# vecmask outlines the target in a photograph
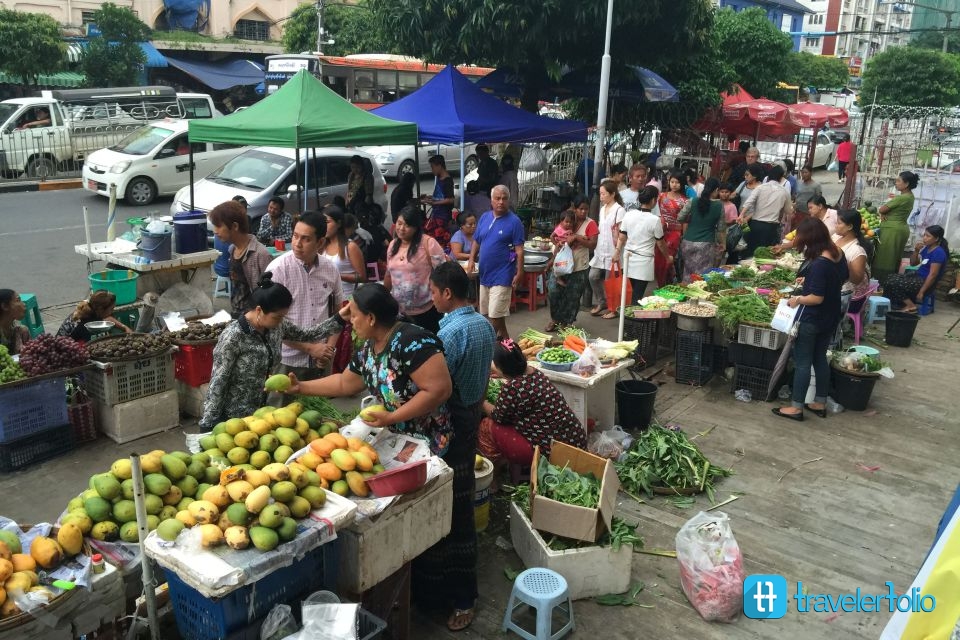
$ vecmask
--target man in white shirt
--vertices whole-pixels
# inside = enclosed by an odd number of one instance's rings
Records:
[[[292,250],[276,258],[268,265],[267,270],[273,273],[273,281],[280,283],[289,289],[293,297],[293,302],[286,320],[301,327],[313,327],[339,311],[344,297],[338,267],[322,254],[326,239],[326,219],[320,212],[311,211],[302,215],[294,228],[291,244]],[[339,335],[333,335],[327,341],[314,343],[284,342],[282,352],[282,372],[287,373],[292,372],[301,380],[310,380],[320,377],[332,358]]]
[[[647,166],[638,163],[631,166],[629,173],[628,186],[619,191],[625,209],[630,209],[629,205],[637,202],[637,196],[640,191],[647,183]]]
[[[788,190],[784,189],[780,182],[784,175],[784,169],[776,164],[770,171],[767,181],[757,187],[742,205],[738,222],[742,225],[748,225],[750,231],[744,235],[748,246],[743,257],[752,257],[754,250],[760,246],[774,246],[780,243],[780,231],[782,223],[792,212],[793,206]]]

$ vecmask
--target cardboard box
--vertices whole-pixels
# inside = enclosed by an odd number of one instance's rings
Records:
[[[171,429],[179,425],[179,406],[177,390],[171,389],[167,391],[111,406],[99,401],[94,404],[101,432],[119,444],[123,444],[142,437]]]
[[[610,527],[616,504],[616,497],[621,485],[611,461],[561,442],[554,442],[551,448],[550,463],[559,467],[567,466],[573,471],[580,474],[592,473],[601,480],[599,504],[597,508],[589,508],[565,504],[545,497],[537,492],[537,464],[539,460],[539,446],[535,449],[531,472],[531,506],[532,522],[535,529],[578,540],[594,542]]]
[[[559,551],[551,550],[542,536],[533,527],[529,519],[515,503],[511,503],[511,519],[510,524],[511,538],[515,551],[527,568],[540,567],[552,570],[564,577],[568,585],[568,592],[573,600],[613,593],[622,593],[630,587],[633,545],[623,545],[615,553],[611,546],[589,546]]]

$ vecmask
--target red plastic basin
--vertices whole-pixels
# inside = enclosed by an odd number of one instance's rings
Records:
[[[408,493],[416,490],[425,484],[427,473],[427,460],[422,460],[387,471],[382,472],[367,479],[367,484],[370,490],[378,497],[386,497]]]

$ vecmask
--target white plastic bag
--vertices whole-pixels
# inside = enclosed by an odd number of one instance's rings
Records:
[[[523,171],[533,172],[546,171],[549,167],[549,163],[546,152],[541,148],[537,146],[530,146],[523,149],[521,153],[521,157],[519,163],[519,169]]]
[[[300,636],[314,640],[355,640],[357,636],[359,604],[311,604],[303,603],[302,608],[303,630]]]
[[[564,246],[559,250],[554,259],[554,264],[553,269],[556,276],[565,276],[571,274],[573,270],[574,256],[569,244],[564,244]]]
[[[601,362],[594,349],[588,345],[581,354],[579,358],[573,364],[571,368],[572,373],[586,377],[594,376],[601,368]]]
[[[619,426],[615,426],[608,430],[591,432],[588,438],[588,451],[599,456],[615,460],[619,458],[632,442],[632,437]]]
[[[285,604],[277,604],[270,611],[264,620],[260,630],[260,640],[282,640],[298,631],[296,620],[293,615],[291,607]]]
[[[727,514],[720,512],[707,513],[702,511],[685,523],[677,533],[675,541],[682,588],[689,601],[702,617],[708,621],[732,622],[739,616],[743,602],[743,579],[742,558],[739,547],[732,533]]]

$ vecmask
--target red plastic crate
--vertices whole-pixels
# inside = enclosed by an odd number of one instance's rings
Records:
[[[210,381],[212,372],[214,344],[208,345],[180,345],[174,357],[175,378],[193,387],[198,387]]]

